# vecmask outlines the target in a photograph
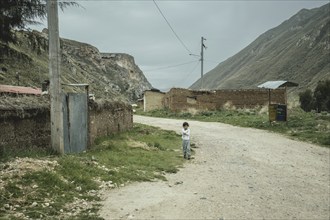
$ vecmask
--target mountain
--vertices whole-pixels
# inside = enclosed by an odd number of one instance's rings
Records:
[[[203,89],[235,89],[254,88],[258,85],[270,80],[286,80],[295,82],[300,84],[297,91],[309,88],[314,89],[318,81],[330,78],[330,3],[312,10],[303,9],[295,15],[278,26],[266,32],[260,36],[248,46],[235,55],[226,60],[204,75],[203,80]],[[194,89],[200,89],[201,80],[198,80],[189,88]]]
[[[127,54],[117,53],[101,53],[98,49],[91,45],[67,39],[60,39],[61,49],[61,79],[63,84],[81,83],[85,83],[89,84],[89,92],[94,94],[96,99],[100,98],[112,100],[118,100],[128,102],[133,102],[142,96],[143,91],[152,87],[142,72],[136,64],[133,57]],[[5,47],[0,41],[0,50],[5,52],[0,55],[0,84],[19,85],[23,86],[40,87],[42,82],[49,79],[48,66],[48,39],[47,28],[43,32],[33,31],[15,31],[17,42],[16,44],[9,44],[9,47]],[[74,89],[63,85],[63,89],[69,91]],[[19,74],[19,81],[17,76]]]

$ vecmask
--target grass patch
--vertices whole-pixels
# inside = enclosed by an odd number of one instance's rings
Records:
[[[288,114],[288,122],[281,122],[269,123],[268,114],[260,108],[256,108],[254,109],[234,109],[230,110],[208,111],[200,112],[195,114],[185,113],[174,113],[167,110],[157,110],[146,112],[138,111],[137,113],[141,115],[157,117],[182,119],[189,120],[195,120],[209,122],[220,122],[243,127],[248,127],[262,129],[284,134],[289,137],[309,142],[330,148],[330,114],[325,112],[321,113],[309,112],[304,112],[302,109],[298,108],[289,109]]]
[[[96,147],[91,151],[86,154],[89,155],[93,155],[97,161],[109,168],[109,174],[113,182],[120,184],[130,181],[150,181],[154,179],[164,179],[163,175],[158,175],[164,172],[177,172],[182,162],[181,158],[178,157],[181,151],[178,152],[181,146],[181,138],[174,131],[164,131],[154,127],[151,127],[139,124],[135,124],[133,129],[129,132],[123,133],[102,139],[98,140]]]
[[[44,148],[36,148],[32,147],[28,148],[13,148],[9,146],[0,146],[0,162],[5,162],[10,160],[15,157],[25,157],[36,158],[45,157],[51,155],[56,155],[56,154],[52,149]]]
[[[153,181],[157,179],[166,180],[165,173],[176,173],[185,161],[181,158],[181,137],[174,132],[161,130],[157,128],[134,123],[134,128],[130,131],[98,139],[92,149],[84,153],[60,156],[31,149],[27,152],[10,152],[0,163],[0,172],[1,176],[0,187],[0,219],[23,219],[28,217],[34,219],[100,219],[97,213],[100,199],[98,192],[101,188],[113,188],[122,186],[130,182],[143,181]]]

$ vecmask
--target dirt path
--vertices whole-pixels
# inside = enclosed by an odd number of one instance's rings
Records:
[[[106,219],[264,219],[330,219],[330,153],[329,149],[306,143],[291,140],[279,135],[260,130],[236,127],[224,124],[189,121],[193,140],[197,145],[195,159],[187,162],[184,168],[176,174],[167,175],[168,182],[137,183],[108,192],[100,215]],[[134,122],[147,124],[179,132],[183,121],[177,120],[152,118],[139,116],[134,116]]]

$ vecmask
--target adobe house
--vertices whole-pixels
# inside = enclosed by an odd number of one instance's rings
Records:
[[[165,94],[164,99],[164,108],[168,108],[172,111],[186,111],[190,109],[193,109],[201,111],[211,110],[218,110],[222,108],[225,104],[229,104],[238,108],[252,108],[258,106],[262,106],[268,104],[269,100],[269,91],[266,89],[255,89],[233,90],[225,89],[227,90],[200,91],[184,89],[176,88],[172,88],[169,92]],[[285,89],[279,88],[271,91],[272,102],[277,103],[283,103],[285,100]]]
[[[160,90],[153,88],[150,90],[146,90],[144,93],[143,101],[144,109],[145,112],[148,111],[159,109],[163,109],[164,108],[163,101],[165,94],[165,93],[160,91]]]
[[[158,91],[145,91],[145,97],[144,110],[149,111],[155,109],[161,109],[165,108],[174,111],[187,111],[192,109],[200,111],[207,111],[218,110],[224,107],[224,105],[229,104],[238,108],[250,108],[267,105],[269,101],[269,90],[265,89],[256,89],[234,90],[223,90],[201,91],[178,88],[173,88],[165,94]],[[286,90],[282,88],[271,90],[271,101],[275,103],[285,103],[285,94]]]

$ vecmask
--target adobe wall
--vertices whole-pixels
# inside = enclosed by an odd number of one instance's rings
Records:
[[[224,104],[229,104],[238,108],[252,108],[258,106],[262,106],[268,104],[269,100],[269,90],[265,89],[234,90],[226,90],[204,91],[199,91],[183,89],[174,88],[167,93],[164,98],[164,107],[169,109],[173,111],[186,111],[190,109],[203,110],[217,110],[223,108]],[[271,90],[271,103],[285,103],[285,89],[278,89],[274,90]]]
[[[0,126],[1,130],[0,135],[0,154],[2,147],[19,148],[31,147],[46,148],[50,147],[51,139],[50,113],[49,108],[15,109],[6,109],[2,108],[0,111]],[[100,137],[131,129],[133,125],[132,108],[130,105],[118,103],[108,103],[100,105],[89,103],[89,145],[91,146],[97,137]]]
[[[92,145],[97,137],[101,137],[106,136],[123,131],[130,130],[133,126],[133,116],[132,109],[131,105],[127,105],[122,103],[107,103],[102,106],[94,105],[89,105],[89,145]]]
[[[163,106],[163,101],[165,94],[160,92],[154,91],[145,91],[144,94],[144,112],[159,109],[163,109],[164,105]]]
[[[22,149],[28,146],[33,147],[44,148],[50,145],[50,116],[49,109],[24,109],[24,111],[20,110],[0,110],[0,126],[1,130],[0,135],[0,146],[7,146],[13,148],[18,148]]]

